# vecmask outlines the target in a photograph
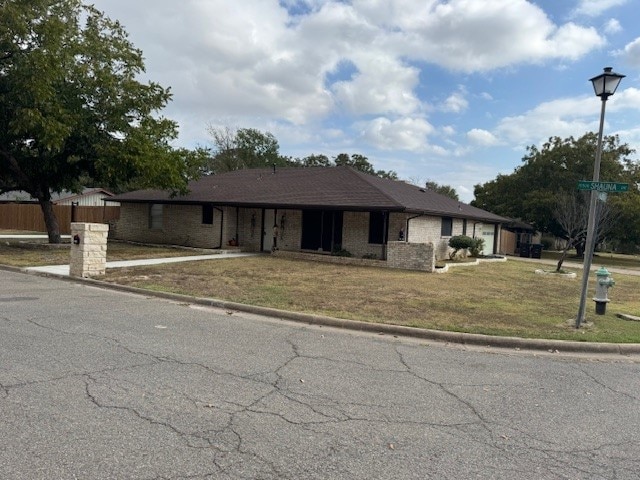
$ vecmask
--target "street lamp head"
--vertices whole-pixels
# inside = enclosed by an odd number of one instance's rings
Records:
[[[620,82],[626,75],[619,74],[612,71],[612,67],[605,67],[603,73],[590,79],[594,87],[595,95],[601,97],[602,100],[606,100],[610,96],[614,94]]]

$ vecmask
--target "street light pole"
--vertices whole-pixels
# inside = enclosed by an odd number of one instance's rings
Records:
[[[612,72],[612,67],[605,67],[603,73],[591,79],[594,88],[595,94],[601,98],[601,109],[600,120],[593,176],[593,181],[598,183],[599,179],[602,150],[603,131],[604,123],[606,102],[609,96],[614,94],[621,80],[625,76]],[[591,266],[597,237],[595,233],[596,217],[597,192],[593,189],[590,194],[590,199],[587,232],[584,257],[582,284],[581,294],[579,308],[575,326],[579,328],[584,320],[586,305],[586,299],[588,290],[589,276]]]

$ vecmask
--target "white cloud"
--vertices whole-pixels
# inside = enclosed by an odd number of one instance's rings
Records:
[[[383,150],[398,150],[421,151],[428,148],[427,138],[434,130],[433,126],[423,118],[402,118],[394,121],[381,117],[361,125],[361,136],[369,143]]]
[[[596,17],[600,15],[605,11],[611,8],[625,4],[628,0],[580,0],[573,13],[576,15],[583,15],[592,17]]]
[[[635,110],[635,111],[640,110],[640,89],[633,87],[623,88],[619,87],[618,91],[607,101],[607,111]],[[621,81],[624,82],[625,78]]]
[[[468,131],[466,135],[470,142],[476,145],[485,146],[493,146],[499,144],[499,140],[497,139],[495,135],[488,131],[483,129],[478,129],[476,128]]]
[[[399,51],[411,57],[433,62],[451,69],[468,72],[489,70],[521,63],[538,63],[550,59],[576,60],[594,49],[604,45],[604,41],[593,27],[584,27],[571,23],[556,26],[540,7],[523,0],[488,0],[480,2],[476,0],[452,0],[446,3],[425,2],[425,6],[398,12],[393,20],[394,26],[402,30],[393,38]]]
[[[543,103],[521,115],[506,117],[500,121],[494,133],[499,137],[516,145],[537,144],[545,141],[552,136],[558,136],[562,138],[570,136],[580,136],[589,131],[593,131],[598,121],[599,103],[597,97],[578,97],[561,99]]]
[[[145,3],[126,0],[95,0],[98,8],[108,8],[110,15],[135,25],[135,29],[128,29],[135,44],[143,49],[149,69],[149,78],[171,86],[176,97],[197,116],[218,117],[228,115],[251,117],[273,116],[296,124],[305,124],[329,115],[340,105],[354,115],[414,115],[424,108],[415,92],[419,79],[419,70],[408,63],[413,60],[427,61],[452,69],[468,71],[482,71],[522,63],[536,63],[550,58],[575,59],[603,43],[594,30],[571,24],[555,25],[540,8],[524,0],[452,0],[448,2],[404,0],[393,2],[378,0],[355,0],[351,5],[340,2],[314,0],[277,2],[258,0],[231,2],[220,0],[174,2],[157,0],[150,10]],[[325,87],[325,76],[344,60],[356,65],[358,72],[353,79]],[[459,92],[446,101],[449,111],[460,112],[467,108],[466,100]]]
[[[443,135],[447,136],[451,136],[455,135],[456,132],[455,127],[454,127],[450,125],[446,125],[446,126],[441,127],[440,131],[441,131]]]
[[[617,19],[610,19],[605,23],[604,28],[605,33],[609,34],[613,34],[621,32],[623,29],[620,23]]]
[[[589,131],[597,131],[599,122],[600,100],[594,95],[559,99],[543,103],[519,115],[503,117],[493,131],[479,128],[471,129],[466,133],[466,137],[470,144],[485,147],[510,145],[516,148],[521,148],[527,145],[544,143],[549,137],[557,136],[563,138],[571,136],[578,137]],[[614,96],[610,97],[607,103],[607,112],[619,112],[625,110],[635,111],[640,110],[640,89],[632,87],[619,90]],[[615,116],[606,118],[608,131],[614,127],[608,123],[616,121]],[[629,132],[637,132],[634,128],[629,130]],[[609,133],[621,133],[614,130]],[[635,133],[632,138],[637,138]]]
[[[487,100],[489,101],[493,100],[493,96],[489,93],[487,92],[483,92],[479,95],[483,100]]]
[[[459,90],[453,93],[445,100],[440,108],[442,111],[452,113],[461,113],[468,109],[469,103],[465,97],[465,91],[462,87]]]
[[[624,49],[616,51],[615,54],[621,57],[625,62],[634,67],[640,67],[640,36],[634,40],[626,45],[625,45]]]
[[[340,105],[346,107],[348,111],[356,115],[369,114],[390,114],[409,115],[420,109],[421,103],[413,91],[418,84],[419,78],[419,69],[403,65],[397,60],[391,57],[361,52],[352,58],[359,71],[352,80],[336,82],[332,88]]]

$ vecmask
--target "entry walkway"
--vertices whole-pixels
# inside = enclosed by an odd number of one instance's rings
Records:
[[[0,239],[18,239],[23,240],[21,239],[28,240],[47,240],[49,237],[45,234],[1,234]],[[70,235],[61,235],[61,239],[70,239]]]
[[[220,253],[212,254],[190,256],[144,259],[106,262],[106,269],[163,264],[184,262],[191,261],[213,260],[253,256],[260,255],[257,253],[249,253],[229,252],[221,251]],[[64,276],[69,276],[69,264],[65,265],[58,265],[27,267],[23,269],[27,271],[33,271]]]

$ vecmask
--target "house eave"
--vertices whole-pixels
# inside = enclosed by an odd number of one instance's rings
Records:
[[[341,205],[319,204],[297,204],[261,202],[236,202],[202,201],[166,199],[118,199],[113,201],[117,201],[123,204],[154,204],[177,205],[193,206],[202,205],[213,205],[219,207],[226,207],[256,209],[277,209],[300,210],[324,210],[347,211],[363,211],[361,212],[374,211],[403,212],[404,208],[396,206],[380,205]]]

